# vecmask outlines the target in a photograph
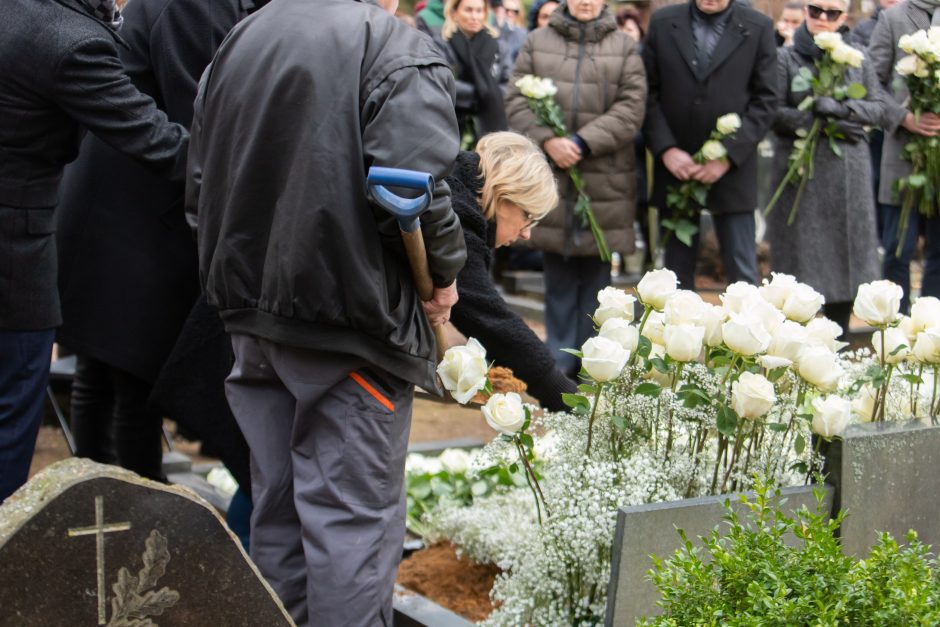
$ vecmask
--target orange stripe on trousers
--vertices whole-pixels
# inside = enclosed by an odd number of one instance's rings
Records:
[[[394,412],[395,410],[394,406],[390,400],[382,394],[359,374],[355,372],[351,372],[349,375],[352,379],[364,389],[389,411]]]

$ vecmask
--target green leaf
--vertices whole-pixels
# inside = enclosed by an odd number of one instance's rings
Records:
[[[849,98],[854,99],[863,99],[867,94],[867,89],[861,84],[856,82],[851,84],[847,88],[846,93]]]
[[[784,423],[771,423],[766,426],[772,431],[777,432],[783,432],[787,430],[788,425]]]
[[[683,219],[678,222],[676,230],[676,236],[679,241],[687,246],[692,247],[692,237],[699,231],[699,227],[688,220]]]
[[[627,429],[629,425],[629,421],[624,416],[614,415],[609,418],[612,424],[619,432],[623,432]]]
[[[922,174],[912,174],[907,177],[907,185],[914,188],[921,188],[926,184],[927,180],[926,175]]]
[[[794,76],[791,82],[791,91],[797,93],[802,92],[809,91],[810,87],[810,81],[801,73]]]
[[[794,444],[794,450],[797,455],[802,455],[805,449],[806,443],[804,436],[802,434],[798,434]]]
[[[519,466],[518,464],[514,462],[509,466],[509,470],[511,473],[515,473],[519,471]]]
[[[664,374],[670,374],[670,369],[668,365],[663,359],[658,357],[655,357],[649,360],[653,367],[660,372]]]
[[[576,349],[566,348],[562,348],[561,351],[572,355],[580,359],[584,357],[581,351]]]
[[[920,376],[910,373],[912,374],[902,374],[901,378],[913,385],[914,384],[920,385],[924,383],[922,378]]]
[[[534,441],[532,435],[525,433],[523,433],[518,436],[522,445],[530,449],[534,446]]]
[[[736,431],[738,423],[738,417],[735,411],[731,408],[723,405],[719,410],[717,417],[717,427],[719,432],[726,436],[732,436]]]
[[[578,390],[584,394],[593,395],[597,393],[597,389],[594,385],[588,384],[578,384]]]
[[[644,358],[648,358],[651,352],[652,348],[652,343],[650,339],[645,336],[641,335],[638,339],[637,353],[640,357]]]
[[[661,393],[663,388],[658,384],[653,382],[644,382],[637,386],[634,393],[641,395],[657,398]]]
[[[904,344],[899,344],[890,354],[890,356],[894,356],[901,352],[903,350],[908,348],[908,346]]]
[[[590,408],[590,402],[588,398],[580,395],[567,393],[562,393],[562,400],[565,405],[572,408],[584,407],[585,408]]]
[[[483,496],[489,491],[490,487],[488,482],[484,480],[478,480],[472,484],[470,488],[471,494],[475,497]]]
[[[787,371],[788,367],[784,366],[771,370],[767,375],[768,381],[775,382],[781,378]]]

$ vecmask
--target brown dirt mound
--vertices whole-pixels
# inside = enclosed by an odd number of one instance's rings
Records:
[[[449,543],[441,543],[416,552],[401,563],[398,575],[399,584],[474,622],[485,619],[493,610],[489,594],[499,570],[496,566],[476,564],[465,558],[458,558],[454,546]]]

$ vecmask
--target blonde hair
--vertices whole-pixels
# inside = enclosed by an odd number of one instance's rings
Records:
[[[515,132],[495,132],[481,138],[474,149],[480,157],[480,166],[483,183],[480,202],[485,218],[492,219],[499,201],[507,201],[516,205],[536,219],[540,219],[556,207],[559,201],[556,182],[551,168],[543,152],[528,138]]]
[[[442,37],[445,41],[449,41],[458,30],[458,26],[454,17],[457,10],[463,0],[447,0],[444,7],[444,14],[445,20],[441,30]],[[483,0],[484,9],[486,20],[484,27],[489,33],[494,38],[499,38],[499,31],[489,23],[489,5],[488,0]]]

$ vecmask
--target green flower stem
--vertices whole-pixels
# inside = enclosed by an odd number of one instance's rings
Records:
[[[542,526],[542,519],[540,501],[544,505],[547,517],[551,515],[536,476],[530,464],[524,447],[518,435],[514,435],[513,439],[525,469],[526,480],[533,495],[536,505],[538,524]]]
[[[588,437],[587,442],[586,455],[590,455],[592,443],[593,427],[596,416],[597,409],[604,384],[598,381],[594,404],[589,421]]]
[[[932,422],[936,422],[937,406],[937,387],[938,367],[934,365],[933,372],[933,377],[932,396],[929,410],[929,414]]]
[[[671,403],[669,408],[667,432],[667,438],[665,454],[665,461],[668,462],[671,452],[673,441],[673,409],[674,405]],[[675,394],[684,364],[683,362],[678,362],[676,367],[671,388],[671,391]]]
[[[721,463],[721,458],[727,442],[725,436],[719,432],[718,443],[718,447],[713,475],[709,492],[709,494],[715,494],[719,470]]]
[[[791,163],[783,179],[778,186],[764,211],[764,216],[769,215],[787,187],[792,184],[798,175],[803,181],[788,218],[788,224],[792,224],[799,203],[801,192],[807,177],[812,178],[811,170],[815,154],[816,141],[821,128],[821,119],[816,118],[807,136],[803,138],[804,144],[796,155],[791,155]],[[801,176],[800,172],[801,168],[805,169]]]
[[[643,303],[644,309],[644,313],[641,319],[638,329],[638,338],[642,336],[642,332],[649,317],[653,309],[650,305]],[[633,366],[636,362],[638,353],[635,349],[630,356],[628,365]]]

